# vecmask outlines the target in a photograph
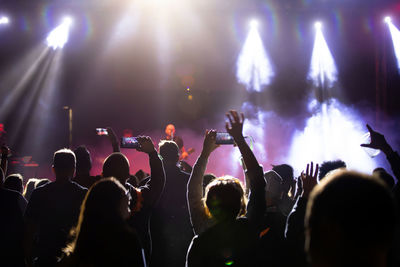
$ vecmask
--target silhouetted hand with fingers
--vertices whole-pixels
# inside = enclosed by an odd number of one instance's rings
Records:
[[[316,163],[315,170],[314,172],[314,165],[312,161],[310,164],[307,164],[306,171],[305,173],[303,172],[302,171],[301,178],[303,185],[303,197],[308,198],[310,193],[317,184],[317,180],[319,167]]]
[[[370,144],[361,144],[362,147],[366,147],[380,150],[387,155],[394,151],[392,149],[391,147],[387,142],[383,134],[379,133],[380,132],[374,131],[367,123],[366,127],[368,128],[370,135],[371,140]]]
[[[218,147],[220,146],[215,143],[216,139],[216,131],[214,130],[206,130],[206,131],[203,144],[203,148],[201,154],[203,156],[208,158],[213,151]]]
[[[139,151],[142,152],[149,154],[156,151],[155,147],[150,137],[148,136],[140,136],[136,138],[140,145],[140,147],[136,149]]]
[[[229,122],[226,122],[226,129],[229,134],[233,137],[236,143],[237,143],[242,140],[244,140],[243,133],[242,134],[243,129],[244,115],[242,112],[239,117],[238,112],[234,110],[230,110],[226,115],[227,119],[228,117]]]

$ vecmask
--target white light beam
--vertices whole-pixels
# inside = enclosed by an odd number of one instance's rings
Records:
[[[250,24],[251,28],[237,61],[237,71],[236,75],[239,83],[245,84],[248,91],[254,91],[261,92],[263,86],[267,85],[271,82],[271,78],[274,76],[274,72],[266,51],[265,50],[261,38],[257,29],[258,25],[257,21],[252,20]]]
[[[49,34],[46,40],[47,45],[55,50],[58,48],[62,49],[67,42],[68,42],[70,26],[71,26],[72,22],[71,18],[66,17],[68,18],[64,18],[63,22],[52,31]]]
[[[390,18],[391,17],[386,17],[385,20],[389,28],[391,34],[394,50],[397,62],[397,65],[399,73],[400,73],[400,32],[398,28],[393,24]]]
[[[324,37],[322,31],[322,24],[319,22],[315,23],[316,33],[310,68],[308,76],[313,82],[314,86],[319,87],[325,86],[332,87],[335,81],[337,81],[337,74],[338,74],[335,62]]]

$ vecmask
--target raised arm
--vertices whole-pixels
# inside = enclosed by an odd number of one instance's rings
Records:
[[[148,154],[149,158],[150,170],[151,171],[150,180],[146,184],[146,185],[140,188],[143,196],[143,202],[144,207],[151,207],[155,205],[160,197],[165,185],[165,175],[163,165],[161,159],[160,159],[152,141],[150,137],[146,136],[141,136],[137,138],[137,139],[141,146],[137,150]]]
[[[111,143],[112,144],[113,152],[120,152],[120,145],[117,137],[115,133],[111,127],[107,127],[107,136]]]
[[[203,177],[205,172],[210,154],[218,147],[215,143],[216,135],[216,130],[206,131],[206,132],[203,144],[203,148],[201,153],[193,167],[193,169],[187,185],[187,194],[188,208],[189,210],[191,223],[195,234],[199,234],[208,228],[212,223],[211,219],[205,214],[204,206],[202,201],[203,195],[203,189],[202,185],[203,181]]]
[[[243,128],[244,116],[242,112],[240,117],[236,111],[232,110],[226,115],[229,121],[226,124],[226,130],[234,139],[242,155],[244,163],[247,169],[246,173],[247,179],[249,190],[249,202],[247,208],[247,217],[251,220],[256,221],[262,217],[266,209],[265,196],[265,188],[266,184],[264,178],[263,169],[258,163],[257,159],[248,145],[245,140],[242,132]]]
[[[370,133],[371,141],[369,144],[361,144],[362,147],[366,147],[381,150],[386,156],[391,166],[392,170],[398,181],[400,180],[400,157],[397,152],[394,151],[390,145],[386,140],[384,135],[376,131],[374,131],[368,124],[366,125]]]

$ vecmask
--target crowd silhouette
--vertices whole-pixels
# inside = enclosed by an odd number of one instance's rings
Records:
[[[334,267],[360,266],[385,267],[400,266],[399,199],[400,157],[383,135],[367,125],[372,141],[361,146],[380,150],[384,153],[391,167],[394,178],[385,168],[377,168],[370,174],[354,172],[346,169],[346,163],[338,159],[317,164],[312,161],[297,175],[289,164],[274,165],[270,170],[262,167],[243,136],[244,115],[232,110],[227,113],[226,131],[231,136],[240,152],[245,179],[243,183],[237,178],[228,175],[219,177],[205,171],[214,150],[218,149],[216,130],[206,130],[202,150],[194,166],[181,166],[179,145],[172,140],[161,140],[157,149],[149,136],[136,137],[139,144],[138,152],[148,154],[150,174],[139,171],[133,176],[130,172],[130,161],[120,150],[118,139],[111,128],[106,128],[113,151],[104,161],[101,174],[91,175],[92,162],[90,153],[84,145],[73,150],[61,149],[54,153],[52,167],[54,174],[53,180],[31,178],[25,183],[21,174],[7,172],[10,150],[5,143],[1,149],[0,190],[0,266],[83,266],[161,266],[186,267],[209,266],[291,266]]]

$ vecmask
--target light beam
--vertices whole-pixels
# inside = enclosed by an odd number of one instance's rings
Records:
[[[332,87],[334,83],[337,79],[337,70],[335,62],[324,37],[322,31],[322,22],[316,22],[315,25],[316,30],[316,34],[312,56],[310,68],[308,76],[316,87],[324,87],[322,88]]]
[[[52,31],[49,34],[46,40],[47,45],[55,50],[59,48],[62,49],[64,46],[68,41],[69,35],[69,31],[72,23],[72,19],[68,17],[67,17],[63,19],[62,23],[58,26]]]
[[[250,24],[250,29],[249,33],[238,58],[237,63],[237,71],[236,75],[239,83],[241,83],[245,85],[248,91],[252,91],[261,92],[263,86],[267,85],[271,82],[271,78],[274,76],[274,72],[266,51],[265,50],[257,27],[258,25],[257,21],[253,20]]]
[[[392,39],[393,45],[397,63],[397,65],[399,73],[400,73],[400,32],[398,28],[394,25],[390,17],[386,17],[385,20],[385,21],[389,28]]]

